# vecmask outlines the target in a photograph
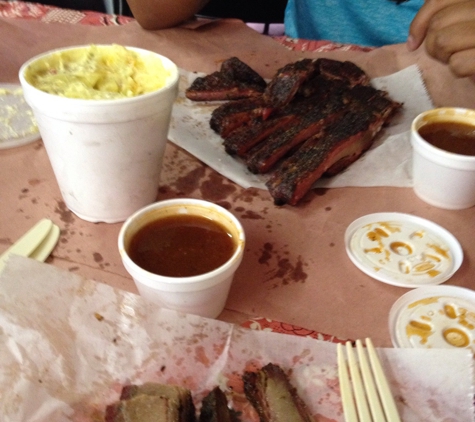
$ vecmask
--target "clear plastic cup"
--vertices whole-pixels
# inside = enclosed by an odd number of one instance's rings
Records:
[[[176,65],[167,58],[149,51],[131,47],[125,47],[142,55],[156,55],[169,72],[165,86],[155,91],[132,97],[116,99],[85,99],[69,98],[44,92],[31,85],[25,78],[25,72],[30,65],[58,52],[83,48],[89,46],[79,46],[50,51],[29,60],[20,69],[19,76],[26,101],[33,110],[45,147],[66,206],[81,218],[88,221],[113,223],[123,221],[135,211],[156,200],[162,160],[167,140],[172,107],[177,95],[179,74]]]
[[[455,210],[468,208],[475,205],[475,156],[453,153],[434,146],[421,137],[418,131],[422,126],[434,122],[456,122],[475,126],[475,110],[448,107],[429,110],[416,117],[412,124],[411,131],[411,142],[413,149],[413,188],[417,196],[427,203],[440,208]]]
[[[141,296],[148,301],[163,307],[181,312],[199,315],[204,317],[215,318],[223,311],[227,299],[234,275],[242,260],[245,244],[245,236],[244,231],[238,219],[228,211],[218,205],[202,200],[185,198],[160,201],[143,208],[128,218],[121,228],[118,239],[118,246],[123,265],[132,277]],[[130,258],[128,251],[132,238],[141,228],[158,219],[179,214],[185,214],[202,216],[215,221],[225,227],[232,236],[235,248],[234,252],[229,260],[219,267],[209,272],[195,276],[183,277],[171,277],[155,274],[141,268]]]

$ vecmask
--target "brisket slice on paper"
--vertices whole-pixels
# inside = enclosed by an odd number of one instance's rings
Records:
[[[218,387],[216,387],[208,393],[202,401],[202,405],[200,413],[199,422],[235,422],[239,421],[235,411],[229,408],[226,396],[224,392]]]
[[[222,63],[220,70],[202,77],[197,77],[185,92],[186,97],[195,101],[208,101],[229,100],[253,97],[262,95],[267,85],[264,79],[256,72],[236,57],[232,57]]]
[[[262,96],[247,98],[225,102],[212,111],[210,122],[210,127],[223,138],[229,136],[232,132],[240,127],[249,125],[253,121],[258,118],[266,119],[269,116],[265,115],[267,110],[266,103]]]
[[[321,87],[330,81],[339,81],[351,87],[360,84],[369,85],[370,80],[366,73],[354,63],[347,61],[341,61],[322,58],[314,60],[310,59],[305,59],[292,63],[286,65],[277,71],[276,75],[271,80],[268,84],[264,93],[264,97],[270,106],[277,108],[281,108],[288,104],[299,94],[306,96],[313,94],[313,89]]]
[[[337,174],[361,156],[371,145],[376,135],[402,105],[391,100],[385,92],[373,88],[366,73],[354,63],[323,58],[317,59],[304,59],[286,65],[279,69],[267,86],[254,71],[234,57],[223,63],[218,76],[214,74],[204,78],[188,89],[187,95],[199,93],[206,99],[233,98],[226,89],[213,84],[214,80],[227,81],[236,88],[240,84],[239,80],[247,80],[247,86],[258,86],[257,91],[240,100],[232,100],[219,106],[213,111],[210,121],[211,128],[223,138],[223,145],[227,153],[242,158],[252,173],[269,173],[270,177],[266,184],[277,205],[296,205],[318,178]]]
[[[307,111],[295,121],[288,128],[277,131],[251,149],[246,156],[246,164],[249,170],[253,173],[268,173],[278,161],[306,140],[311,137],[320,133],[329,123],[333,122],[341,116],[344,111],[342,97],[334,96],[327,101],[319,104],[316,104]]]
[[[400,105],[381,95],[375,97],[364,106],[351,108],[338,120],[325,129],[322,135],[318,135],[309,139],[293,154],[281,163],[266,184],[277,206],[286,204],[295,205],[311,188],[315,181],[325,174],[334,175],[345,168],[361,156],[372,144],[376,135],[394,112]]]
[[[257,412],[261,422],[315,422],[305,404],[299,396],[280,366],[270,363],[257,372],[245,372],[243,378],[245,395]]]
[[[362,69],[352,62],[348,61],[340,61],[322,58],[317,60],[317,65],[319,73],[329,79],[341,80],[351,86],[362,85],[370,85],[370,80],[366,73]]]
[[[265,100],[271,105],[276,108],[280,108],[290,103],[298,91],[301,86],[317,72],[316,61],[309,59],[304,59],[293,63],[290,63],[278,70],[276,74],[271,80],[265,89],[264,96]]]
[[[179,386],[150,383],[146,383],[142,385],[128,385],[123,387],[121,394],[120,400],[106,407],[105,422],[155,422],[159,421],[174,422],[196,422],[195,409],[192,399],[190,390]]]
[[[251,148],[278,131],[285,130],[291,127],[295,121],[301,118],[298,113],[289,112],[275,115],[267,119],[268,120],[257,119],[252,120],[247,126],[240,127],[232,132],[225,138],[223,143],[225,150],[228,154],[244,157]]]

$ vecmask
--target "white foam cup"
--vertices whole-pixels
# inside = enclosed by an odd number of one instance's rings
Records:
[[[19,76],[26,101],[32,109],[61,193],[67,207],[82,219],[93,222],[114,222],[123,221],[135,211],[156,200],[162,160],[166,144],[172,107],[178,91],[178,70],[175,64],[167,58],[150,51],[131,47],[125,47],[141,55],[156,55],[169,73],[164,87],[138,96],[115,99],[85,99],[69,98],[48,93],[36,88],[28,82],[25,73],[29,66],[55,53],[87,47],[86,45],[50,51],[29,60],[20,69]]]
[[[448,107],[430,110],[422,113],[414,119],[411,128],[411,142],[413,149],[413,189],[417,196],[427,203],[440,208],[455,210],[468,208],[475,205],[475,156],[463,155],[450,152],[434,146],[422,138],[418,131],[422,126],[432,122],[455,122],[473,125],[475,130],[475,110]]]
[[[245,236],[244,231],[238,219],[231,213],[218,205],[202,200],[186,198],[160,201],[145,207],[135,213],[126,220],[120,231],[118,239],[118,246],[123,265],[132,277],[141,296],[146,300],[163,307],[181,312],[199,315],[204,317],[215,318],[223,311],[227,299],[234,275],[242,260],[245,244]],[[158,219],[180,214],[197,215],[211,219],[222,225],[232,236],[235,247],[234,253],[228,261],[219,267],[209,272],[195,276],[183,277],[172,277],[155,274],[139,267],[129,256],[128,249],[132,238],[141,228]]]

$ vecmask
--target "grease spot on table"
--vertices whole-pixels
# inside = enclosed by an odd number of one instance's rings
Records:
[[[271,268],[265,273],[267,277],[264,281],[265,283],[272,282],[271,288],[274,288],[295,283],[305,283],[309,275],[304,271],[304,267],[308,265],[302,261],[302,256],[292,259],[288,250],[284,250],[278,251],[271,242],[266,242],[261,249],[261,254],[258,259],[259,264],[265,265]]]
[[[263,219],[265,218],[256,212],[251,210],[246,210],[241,216],[242,219],[251,219],[256,220]]]
[[[272,256],[273,245],[271,243],[267,242],[266,242],[263,247],[261,256],[259,257],[258,261],[260,264],[264,264],[268,265],[270,260]]]
[[[32,186],[36,186],[40,184],[41,182],[41,180],[37,179],[29,179],[28,182],[29,185]]]
[[[177,179],[175,184],[175,188],[180,192],[184,194],[190,194],[196,190],[199,186],[200,180],[205,176],[206,170],[204,166],[201,166],[189,172],[185,175]]]
[[[54,210],[55,213],[59,215],[61,221],[67,224],[72,224],[75,220],[75,219],[72,212],[68,209],[64,201],[59,200],[58,202],[57,200],[57,205]]]
[[[202,195],[203,199],[208,200],[214,202],[228,198],[232,194],[237,190],[235,184],[225,183],[226,179],[222,176],[214,172],[209,174],[209,178],[202,183],[200,187],[200,191]]]

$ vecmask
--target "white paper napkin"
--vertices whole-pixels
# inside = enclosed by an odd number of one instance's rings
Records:
[[[257,368],[270,362],[279,365],[290,373],[291,381],[317,420],[343,421],[343,417],[338,382],[335,344],[305,337],[247,329],[223,322],[191,315],[180,314],[148,304],[138,296],[28,258],[13,256],[0,276],[0,416],[1,422],[80,422],[101,420],[106,405],[118,399],[122,385],[129,383],[157,382],[178,384],[190,388],[197,405],[206,393],[217,385],[226,390],[233,386],[231,397],[243,412],[242,422],[256,421],[249,417],[250,406],[239,388],[239,379],[245,369]],[[404,422],[470,421],[473,416],[473,357],[470,350],[424,349],[377,349]]]

